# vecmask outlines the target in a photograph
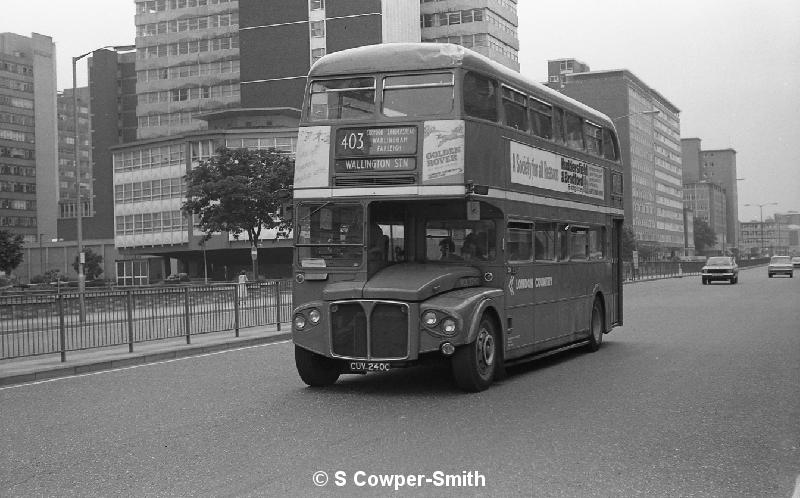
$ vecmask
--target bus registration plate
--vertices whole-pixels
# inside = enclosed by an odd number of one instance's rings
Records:
[[[388,362],[376,362],[354,361],[350,361],[349,364],[349,370],[352,372],[373,372],[386,371],[390,370],[391,366]]]

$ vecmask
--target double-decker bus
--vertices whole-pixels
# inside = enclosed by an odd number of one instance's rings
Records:
[[[623,171],[613,122],[601,113],[458,45],[423,43],[365,46],[326,55],[313,65],[308,77],[298,138],[293,196],[294,237],[293,338],[297,371],[304,382],[315,387],[332,384],[343,374],[390,370],[438,357],[449,359],[456,385],[471,392],[486,389],[510,364],[580,346],[598,350],[606,333],[622,322],[622,290],[619,257],[623,212]]]

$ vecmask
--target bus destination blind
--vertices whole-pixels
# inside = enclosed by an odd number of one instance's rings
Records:
[[[414,158],[403,157],[405,158],[358,158],[335,160],[335,172],[346,172],[385,171],[410,171],[415,169],[416,161]]]
[[[354,157],[413,155],[417,153],[417,127],[377,127],[375,128],[347,128],[337,130],[335,148],[336,157]]]

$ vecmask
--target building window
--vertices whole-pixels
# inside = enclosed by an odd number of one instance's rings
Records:
[[[325,30],[324,21],[313,21],[309,23],[310,27],[310,33],[311,37],[325,37]]]
[[[321,58],[325,55],[326,55],[326,49],[324,48],[316,48],[311,50],[311,62],[312,64]]]

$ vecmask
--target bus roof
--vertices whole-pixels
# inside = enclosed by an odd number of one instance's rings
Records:
[[[527,92],[531,95],[580,113],[598,124],[603,124],[613,127],[611,120],[604,114],[494,61],[483,55],[458,45],[442,43],[388,43],[363,46],[331,53],[318,60],[310,69],[309,78],[350,74],[403,71],[431,70],[451,68],[461,68],[476,71],[495,76],[503,82]]]

